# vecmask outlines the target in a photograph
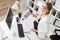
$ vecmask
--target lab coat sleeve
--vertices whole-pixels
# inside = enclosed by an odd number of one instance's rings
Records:
[[[42,22],[39,29],[38,28],[38,32],[39,38],[44,39],[45,39],[45,38],[47,35],[49,28],[49,22],[46,20]]]

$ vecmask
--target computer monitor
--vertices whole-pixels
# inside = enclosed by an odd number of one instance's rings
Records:
[[[13,16],[13,14],[11,8],[9,6],[7,13],[6,18],[5,22],[6,20],[6,25],[7,23],[9,30],[11,27]]]

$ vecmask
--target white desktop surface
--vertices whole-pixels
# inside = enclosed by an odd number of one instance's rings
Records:
[[[6,35],[7,36],[8,36],[10,40],[11,40],[10,36],[11,38],[11,34],[7,25],[5,21],[1,21],[3,22],[0,22],[0,26]]]
[[[31,31],[32,28],[34,28],[33,21],[34,23],[34,18],[31,14],[29,17],[24,20],[21,19],[21,23],[22,23],[25,36],[30,40],[39,40],[39,38],[36,34],[36,33]],[[16,15],[15,18],[17,17]],[[26,40],[26,39],[25,38],[25,40]]]
[[[18,36],[17,22],[16,22],[16,18],[17,16],[15,16],[13,17],[13,22],[12,23],[11,29],[9,30],[9,29],[6,23],[5,20],[1,22],[0,22],[0,26],[5,32],[9,39],[9,40],[39,40],[38,36],[35,33],[30,31],[31,28],[33,28],[33,22],[34,21],[32,16],[29,16],[29,18],[25,19],[24,21],[21,21],[22,24],[23,26],[23,30],[24,30],[24,32],[28,32],[23,34],[25,34],[25,37],[24,38],[22,38]],[[31,24],[32,23],[32,24]],[[29,32],[30,31],[30,32]]]

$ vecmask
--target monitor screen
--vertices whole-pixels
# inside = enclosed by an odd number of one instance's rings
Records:
[[[13,14],[11,8],[9,8],[6,19],[6,22],[10,30],[11,26],[13,17]]]

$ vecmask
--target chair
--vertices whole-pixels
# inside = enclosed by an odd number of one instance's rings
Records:
[[[60,40],[60,34],[59,36],[57,32],[60,32],[60,30],[59,29],[55,29],[55,35],[52,35],[50,36],[51,40]]]

